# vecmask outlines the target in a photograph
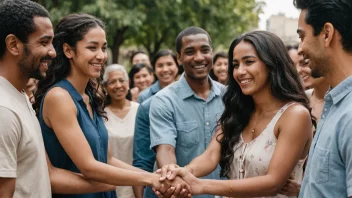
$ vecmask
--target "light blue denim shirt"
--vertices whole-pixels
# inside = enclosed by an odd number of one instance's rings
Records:
[[[151,138],[151,148],[152,148],[158,145],[167,144],[175,147],[176,160],[178,165],[183,166],[187,165],[196,157],[203,153],[209,144],[214,134],[217,122],[223,112],[224,108],[222,100],[222,93],[225,87],[219,83],[210,79],[211,86],[211,90],[207,99],[205,100],[195,94],[185,79],[183,74],[178,81],[158,92],[152,99],[150,110]],[[219,179],[219,167],[214,172],[204,178]],[[213,196],[204,196],[201,197],[215,197]]]
[[[160,90],[162,89],[160,84],[159,81],[156,81],[155,83],[141,92],[138,97],[138,103],[140,103],[140,104],[149,98],[154,95]]]
[[[326,94],[325,98],[325,102],[321,118],[318,124],[317,131],[311,146],[309,154],[308,163],[305,174],[300,193],[300,198],[340,198],[352,196],[352,91],[352,76],[350,76]]]

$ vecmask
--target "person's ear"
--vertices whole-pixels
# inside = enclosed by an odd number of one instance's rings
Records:
[[[335,29],[333,25],[334,24],[329,23],[325,23],[323,29],[322,28],[322,32],[324,39],[324,46],[327,47],[331,46],[335,31]]]
[[[74,51],[71,46],[66,43],[64,43],[63,46],[63,51],[65,55],[68,59],[71,59],[74,55]]]
[[[23,50],[23,44],[15,35],[11,34],[10,34],[6,36],[5,41],[6,48],[9,53],[14,56],[16,56],[20,55],[21,51],[22,48]]]

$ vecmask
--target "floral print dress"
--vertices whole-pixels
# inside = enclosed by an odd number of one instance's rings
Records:
[[[296,103],[288,103],[281,108],[276,114],[263,131],[260,135],[250,142],[246,143],[241,136],[240,140],[234,147],[234,156],[233,165],[229,175],[230,179],[241,179],[253,177],[266,175],[272,157],[276,147],[277,139],[274,133],[274,129],[277,122],[286,109],[290,106]],[[294,179],[300,183],[303,178],[303,165],[306,159],[301,159],[297,164],[293,172]],[[287,198],[288,196],[279,194],[271,198]]]

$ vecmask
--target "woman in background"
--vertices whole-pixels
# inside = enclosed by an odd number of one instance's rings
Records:
[[[139,104],[130,100],[126,99],[129,89],[129,81],[127,72],[123,66],[114,64],[107,67],[103,76],[103,84],[106,95],[105,111],[108,119],[105,123],[105,125],[108,131],[109,141],[111,148],[112,156],[132,166],[132,151],[134,130],[136,114]],[[116,190],[117,196],[120,198],[134,198],[132,187],[128,186],[123,187],[119,185]]]
[[[215,54],[213,58],[213,67],[211,71],[210,72],[210,76],[212,79],[217,81],[225,85],[227,84],[228,80],[228,56],[226,53],[222,52],[219,52]]]
[[[129,73],[130,83],[130,92],[131,96],[128,97],[133,101],[137,102],[138,98],[140,92],[149,87],[153,84],[154,80],[154,76],[153,69],[149,66],[143,63],[138,63],[132,67]]]

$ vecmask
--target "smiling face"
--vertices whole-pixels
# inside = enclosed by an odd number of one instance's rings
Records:
[[[217,77],[219,82],[226,82],[228,78],[228,59],[223,57],[218,57],[215,62],[213,66],[213,71],[215,76]]]
[[[168,85],[175,81],[176,76],[178,72],[178,68],[175,62],[175,61],[171,55],[166,55],[168,56],[161,56],[160,59],[159,57],[155,63],[155,74],[157,77],[160,83],[163,87]]]
[[[270,89],[270,84],[268,78],[268,71],[267,67],[259,58],[255,49],[252,44],[242,41],[234,48],[233,55],[233,68],[234,66],[233,76],[235,80],[239,85],[243,93],[243,94],[252,96],[257,94],[262,91]]]
[[[77,42],[75,50],[71,49],[69,53],[68,52],[68,57],[70,61],[71,66],[71,70],[77,71],[77,72],[82,74],[90,78],[97,78],[100,76],[102,68],[103,68],[105,63],[107,59],[107,51],[106,53],[107,44],[105,31],[99,26],[90,29],[84,36],[83,39]]]
[[[326,56],[324,52],[324,39],[325,35],[321,35],[321,33],[314,37],[314,31],[312,26],[305,22],[307,11],[302,9],[298,22],[298,28],[297,32],[299,35],[301,41],[300,42],[298,51],[299,55],[303,55],[305,59],[309,59],[310,64],[308,65],[311,69],[311,77],[318,78],[324,76],[328,71],[326,63]]]
[[[121,71],[115,70],[117,71],[111,71],[108,75],[108,79],[105,87],[108,94],[111,98],[111,100],[113,100],[117,101],[124,100],[128,93],[129,87],[128,79],[126,79],[126,75]]]
[[[53,29],[50,19],[45,17],[35,17],[33,19],[36,31],[32,33],[28,36],[28,42],[23,45],[23,51],[22,56],[18,64],[22,73],[27,77],[32,78],[38,79],[42,79],[46,74],[47,69],[50,64],[52,59],[55,58],[56,54],[54,47],[53,49],[52,41],[54,36]]]
[[[185,76],[188,80],[199,80],[203,81],[203,80],[207,79],[209,73],[212,67],[212,50],[208,38],[206,34],[196,34],[194,35],[184,36],[182,39],[182,46],[180,52],[178,56],[179,61],[183,64]]]
[[[144,68],[140,69],[140,71],[134,74],[133,78],[134,86],[137,87],[138,87],[139,91],[141,91],[149,87],[152,83],[152,75],[145,66]]]

